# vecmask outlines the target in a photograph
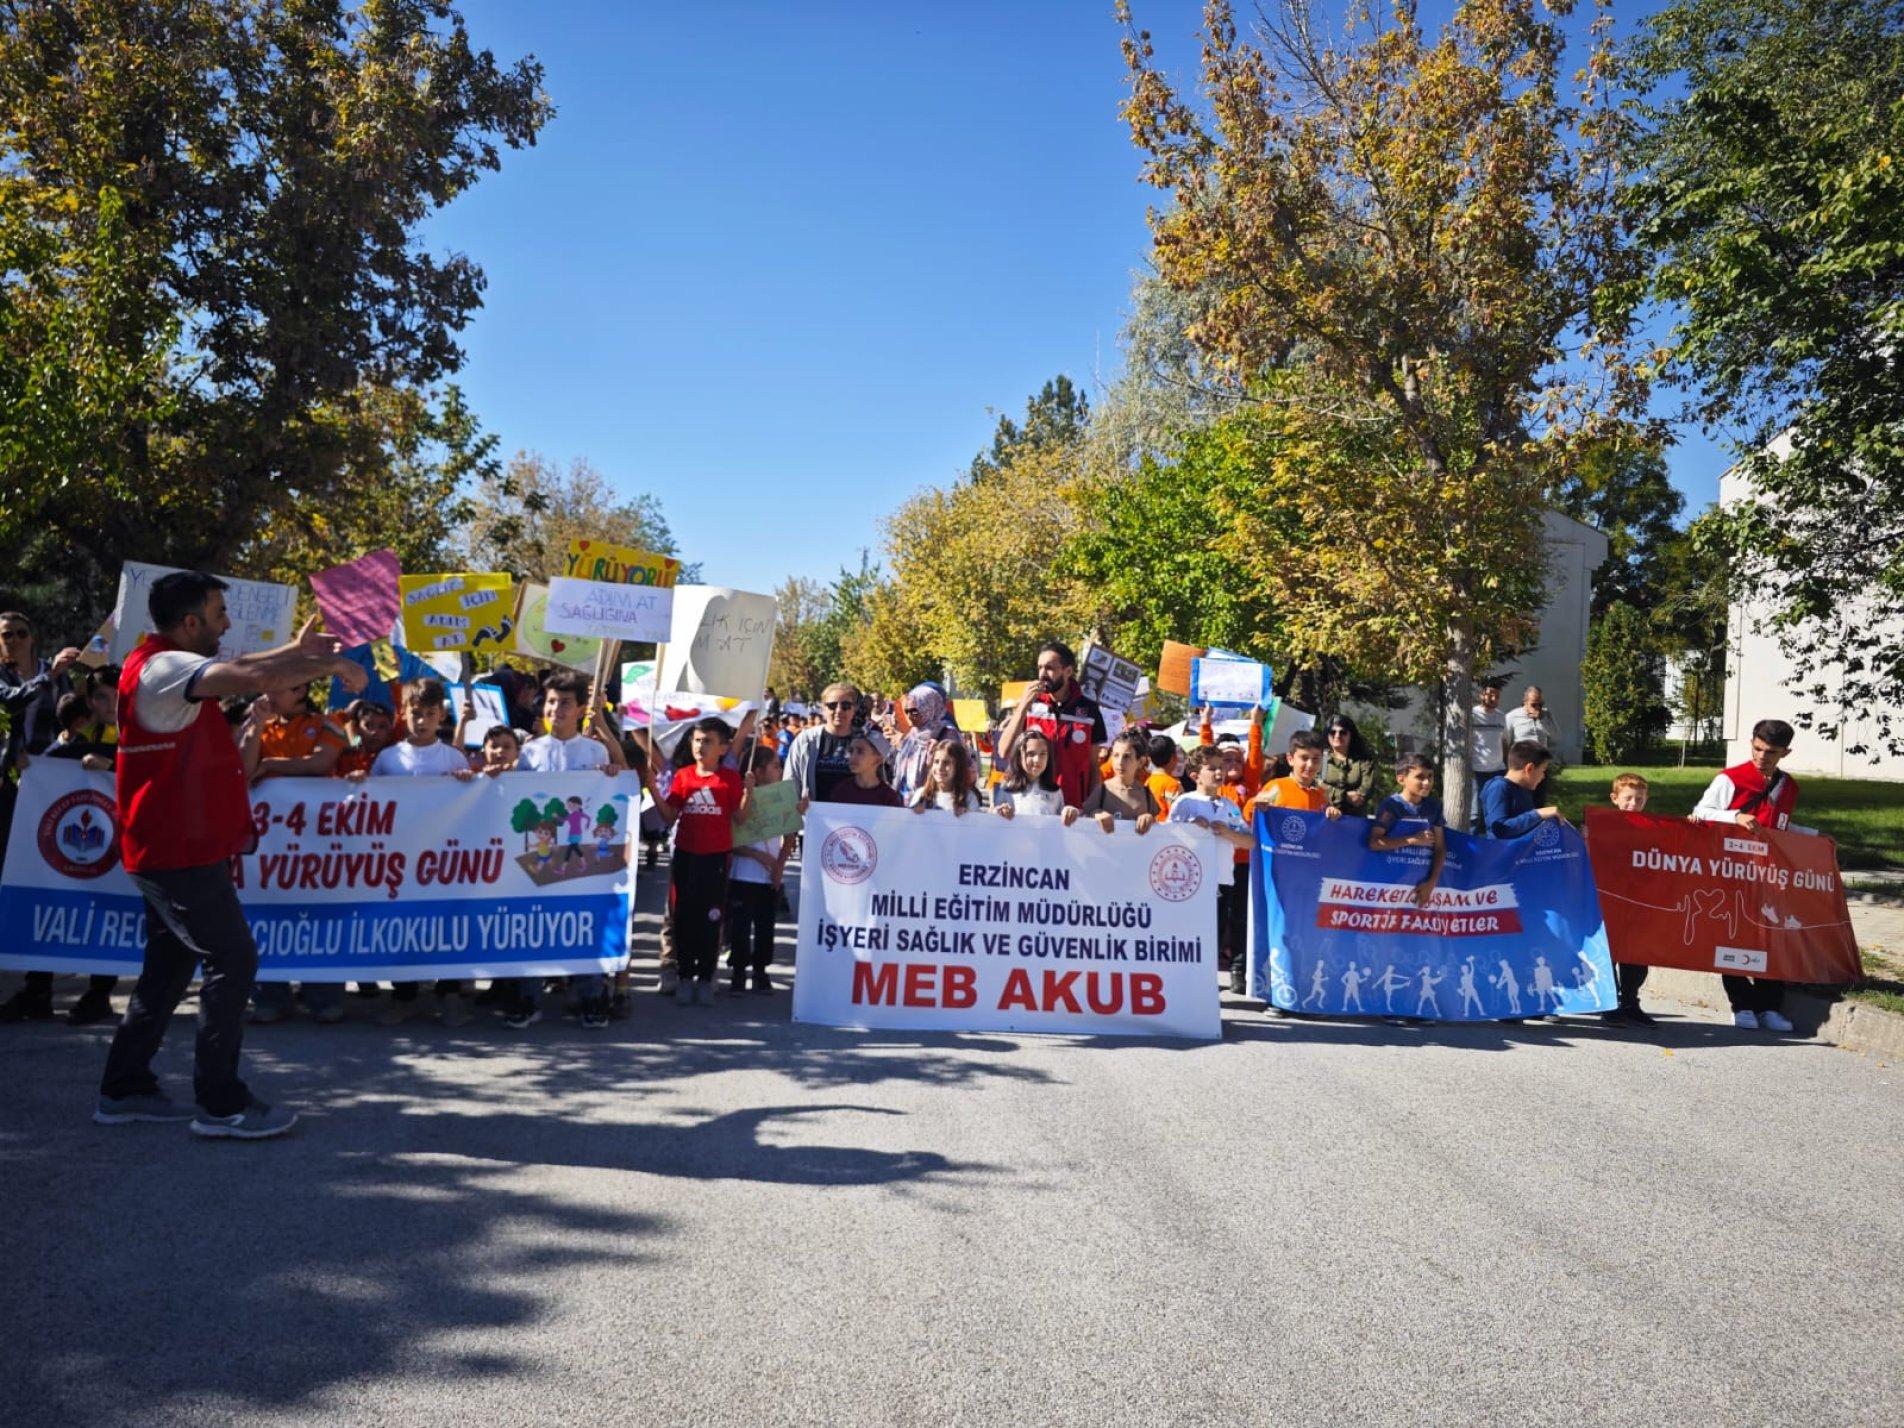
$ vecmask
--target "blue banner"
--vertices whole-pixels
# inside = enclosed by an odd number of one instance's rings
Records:
[[[1429,868],[1432,850],[1415,847],[1380,853],[1369,850],[1370,821],[1260,807],[1256,814],[1250,986],[1253,994],[1284,1010],[1319,1015],[1373,1015],[1465,1022],[1611,1010],[1617,1003],[1615,976],[1584,840],[1574,828],[1552,820],[1518,840],[1489,840],[1447,830],[1445,865],[1431,897],[1422,904],[1415,895]]]

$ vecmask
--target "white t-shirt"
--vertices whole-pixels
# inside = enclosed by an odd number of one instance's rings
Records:
[[[517,767],[519,771],[549,773],[606,769],[609,761],[606,749],[598,740],[578,733],[565,741],[546,734],[533,739],[523,746]]]
[[[1498,708],[1491,712],[1478,704],[1471,707],[1469,768],[1476,772],[1497,772],[1506,769],[1502,737],[1506,727],[1506,713]]]
[[[950,812],[955,810],[957,805],[954,795],[948,791],[942,791],[934,796],[933,807]],[[966,811],[982,811],[982,802],[975,790],[967,790],[963,800]],[[909,806],[917,806],[923,802],[926,791],[922,788],[914,793],[909,801]]]
[[[470,770],[467,754],[455,746],[437,741],[420,746],[406,739],[387,747],[379,753],[370,770],[371,776],[441,775]]]
[[[1047,790],[1034,786],[1016,794],[1000,785],[994,796],[994,807],[1012,807],[1016,816],[1061,816],[1065,807],[1062,789]]]
[[[1194,790],[1178,795],[1173,801],[1165,822],[1186,823],[1193,819],[1202,819],[1213,825],[1243,832],[1249,831],[1235,805],[1222,796],[1207,796]],[[1237,864],[1230,844],[1219,841],[1219,856],[1214,860],[1217,868],[1216,882],[1219,887],[1234,885]]]
[[[730,865],[730,881],[760,884],[771,883],[771,877],[767,868],[752,858],[739,856],[740,850],[736,849]],[[765,855],[770,861],[778,858],[783,837],[778,835],[744,846]]]
[[[178,733],[190,726],[198,716],[202,702],[190,696],[202,671],[215,661],[211,658],[180,650],[161,652],[150,657],[141,668],[136,699],[136,711],[140,724],[155,733]]]

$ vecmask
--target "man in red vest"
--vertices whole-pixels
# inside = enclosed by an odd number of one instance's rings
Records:
[[[1051,743],[1056,756],[1056,774],[1067,806],[1078,807],[1101,780],[1099,762],[1102,747],[1108,743],[1107,728],[1098,704],[1083,693],[1076,677],[1077,658],[1066,644],[1052,639],[1039,648],[1036,681],[1024,693],[998,735],[995,760],[1001,770],[1008,768],[1011,752],[1021,731],[1031,729],[1043,734]]]
[[[146,945],[142,971],[109,1052],[94,1120],[100,1124],[190,1120],[193,1134],[259,1140],[284,1133],[297,1114],[256,1100],[238,1074],[245,1013],[257,972],[257,951],[233,882],[230,860],[251,845],[253,835],[244,764],[218,700],[335,676],[354,692],[365,684],[364,668],[339,656],[340,643],[308,623],[295,641],[277,649],[224,661],[215,658],[229,622],[220,579],[198,572],[174,572],[153,583],[147,606],[154,629],[127,659],[120,681],[117,799],[123,862],[146,904]],[[179,1107],[160,1090],[150,1066],[173,1012],[203,962],[194,1080],[196,1112]]]

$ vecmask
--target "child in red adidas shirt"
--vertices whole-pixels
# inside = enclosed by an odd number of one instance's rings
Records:
[[[662,820],[675,827],[675,850],[671,863],[670,900],[679,965],[677,1003],[711,1005],[713,980],[720,946],[734,822],[749,810],[754,778],[722,765],[730,737],[726,724],[716,716],[699,720],[690,734],[694,763],[677,771],[666,795],[654,799]]]

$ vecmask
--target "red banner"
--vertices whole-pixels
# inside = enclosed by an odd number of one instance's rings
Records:
[[[1826,837],[1727,824],[1691,822],[1597,808],[1587,811],[1587,841],[1613,959],[1617,962],[1753,975],[1775,980],[1836,984],[1854,981],[1862,971],[1832,841]]]

